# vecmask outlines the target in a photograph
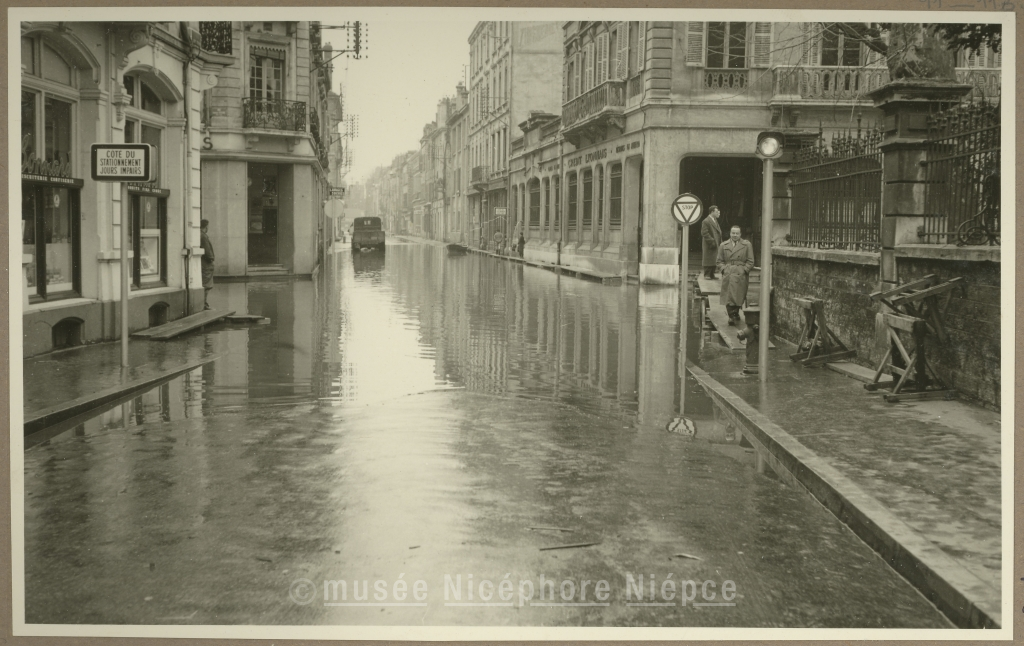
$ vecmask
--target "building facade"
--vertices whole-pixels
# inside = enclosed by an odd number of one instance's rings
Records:
[[[509,216],[509,180],[508,169],[510,141],[514,136],[514,126],[527,118],[530,109],[558,113],[560,106],[558,83],[561,65],[561,34],[557,22],[502,22],[488,21],[479,23],[470,35],[469,123],[470,185],[468,192],[472,226],[478,246],[494,249],[508,248],[515,224]]]
[[[456,93],[450,100],[450,111],[446,122],[447,128],[447,168],[445,176],[444,196],[448,206],[448,215],[443,241],[466,244],[470,242],[468,213],[469,213],[468,199],[469,155],[467,116],[469,111],[467,87],[460,83],[456,88]]]
[[[119,338],[121,259],[130,262],[129,329],[137,330],[184,316],[202,307],[199,235],[199,159],[202,137],[199,115],[202,90],[215,85],[232,58],[202,46],[198,23],[168,22],[67,23],[23,22],[21,26],[21,176],[22,226],[23,349],[25,357],[72,345]],[[89,147],[94,143],[143,143],[153,145],[156,177],[152,182],[128,184],[129,205],[122,204],[120,184],[91,180]],[[121,249],[121,226],[129,226],[129,249]],[[130,214],[128,222],[122,221],[122,206]]]
[[[312,275],[318,261],[324,236],[324,203],[329,197],[329,137],[337,130],[328,101],[331,91],[331,50],[322,46],[318,22],[234,22],[216,23],[222,48],[233,53],[233,60],[216,86],[204,93],[203,111],[205,136],[202,152],[203,218],[210,220],[210,235],[217,248],[215,275],[227,276]]]

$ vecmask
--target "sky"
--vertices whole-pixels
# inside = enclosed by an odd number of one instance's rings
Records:
[[[344,55],[335,60],[333,80],[336,93],[342,85],[346,114],[358,115],[358,135],[352,142],[353,159],[351,171],[345,179],[350,183],[360,182],[379,165],[389,165],[397,154],[418,148],[424,125],[435,120],[438,100],[455,94],[455,87],[468,74],[469,52],[468,38],[477,21],[412,22],[390,21],[373,21],[365,23],[367,49],[359,61]],[[330,43],[335,50],[349,47],[346,32],[341,30],[323,30],[323,40]]]

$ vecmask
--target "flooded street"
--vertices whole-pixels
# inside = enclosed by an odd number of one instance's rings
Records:
[[[211,327],[181,343],[219,358],[52,438],[25,442],[26,621],[32,623],[625,626],[950,627],[949,621],[854,534],[806,493],[785,484],[760,465],[739,432],[723,421],[697,382],[679,379],[680,294],[676,287],[607,286],[478,255],[448,257],[443,246],[389,240],[387,255],[337,253],[314,280],[219,283],[210,295],[215,307],[269,317],[269,325]],[[687,357],[700,365],[725,351],[702,337],[694,304],[686,303]],[[682,415],[693,422],[695,432],[674,432]]]

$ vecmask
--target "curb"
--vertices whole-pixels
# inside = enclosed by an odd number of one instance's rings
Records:
[[[223,356],[218,354],[154,375],[133,380],[53,406],[26,413],[24,421],[24,435],[28,435],[78,416],[136,393],[145,391],[180,374],[202,366]]]
[[[732,422],[755,444],[758,451],[784,480],[797,484],[808,492],[884,559],[898,573],[916,588],[957,626],[963,628],[1001,628],[1000,590],[993,588],[907,525],[879,502],[848,478],[698,366],[688,362],[687,369]]]

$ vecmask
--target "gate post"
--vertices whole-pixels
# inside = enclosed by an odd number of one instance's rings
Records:
[[[895,251],[896,245],[919,243],[918,227],[923,225],[925,212],[926,170],[923,163],[927,156],[926,140],[929,114],[955,103],[972,90],[972,86],[958,83],[952,80],[925,79],[909,80],[904,79],[892,82],[868,94],[875,106],[883,112],[883,140],[880,146],[883,156],[881,215],[880,289],[884,291],[897,286],[898,278]]]

